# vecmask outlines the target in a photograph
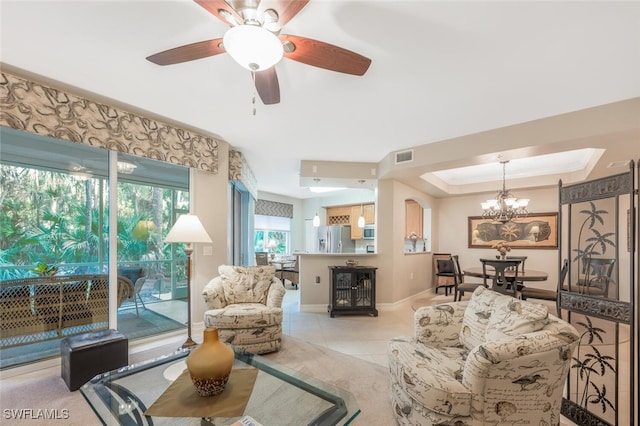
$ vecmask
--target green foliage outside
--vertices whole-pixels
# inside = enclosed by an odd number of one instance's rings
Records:
[[[255,230],[254,235],[254,252],[266,252],[278,254],[283,254],[287,252],[286,241],[287,236],[285,231]],[[269,241],[275,241],[276,247],[269,247]]]
[[[57,275],[106,272],[108,261],[108,183],[102,178],[79,178],[69,174],[14,166],[0,165],[0,280],[35,275],[39,263],[58,267]],[[171,245],[161,242],[172,223],[174,201],[178,190],[121,182],[118,186],[117,251],[118,263],[147,262],[159,272],[170,273],[171,263]],[[176,250],[176,256],[184,257],[183,250]]]

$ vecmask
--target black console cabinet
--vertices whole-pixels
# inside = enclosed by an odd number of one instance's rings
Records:
[[[331,285],[330,304],[328,308],[331,318],[336,315],[353,314],[367,314],[371,316],[377,316],[378,312],[375,306],[375,272],[377,268],[365,266],[330,266],[331,274]]]

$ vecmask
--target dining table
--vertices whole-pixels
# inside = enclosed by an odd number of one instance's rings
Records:
[[[543,271],[526,269],[526,272],[518,271],[517,277],[518,281],[546,281],[548,278],[548,273]],[[465,276],[482,278],[486,277],[481,266],[479,267],[470,267],[463,270]],[[489,275],[494,271],[492,268],[487,268],[487,278],[493,278],[493,275]],[[508,278],[514,275],[514,273],[510,271],[506,271],[505,276]]]
[[[526,272],[518,271],[517,278],[518,283],[517,290],[519,293],[524,287],[524,282],[527,281],[538,281],[536,282],[546,281],[548,277],[547,273],[543,271],[533,270],[527,269]],[[495,269],[491,267],[487,267],[486,276],[484,272],[483,267],[470,267],[463,270],[465,276],[481,278],[493,279],[495,273]],[[514,271],[506,270],[505,273],[505,278],[511,282],[516,279]],[[504,292],[504,290],[499,290],[495,288],[496,291]]]
[[[282,257],[276,257],[273,259],[269,259],[268,262],[269,264],[275,266],[277,270],[278,269],[282,269],[288,267],[290,267],[294,265],[296,260],[295,257],[290,257],[284,256]]]

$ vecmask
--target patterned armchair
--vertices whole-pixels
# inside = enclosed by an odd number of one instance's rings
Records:
[[[469,301],[455,302],[420,308],[415,312],[415,335],[411,337],[398,337],[390,341],[388,351],[391,380],[391,397],[396,419],[399,425],[477,425],[496,424],[503,425],[532,424],[559,425],[562,394],[572,355],[578,343],[578,334],[574,327],[548,313],[546,306],[520,300],[494,292],[484,287],[477,287]]]
[[[204,287],[203,296],[208,308],[204,315],[204,323],[206,327],[216,327],[222,341],[257,354],[278,351],[281,345],[282,327],[282,301],[286,291],[280,279],[275,276],[275,266],[254,266],[248,267],[221,265],[218,269],[220,276],[214,278]]]

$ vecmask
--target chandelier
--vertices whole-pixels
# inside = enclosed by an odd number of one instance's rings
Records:
[[[509,161],[502,161],[500,162],[503,166],[503,183],[502,190],[499,191],[495,199],[491,199],[481,203],[483,211],[482,217],[490,219],[494,221],[505,223],[516,219],[519,217],[528,215],[527,207],[530,199],[519,199],[512,195],[506,188],[506,181],[505,177],[506,171],[506,165]]]

